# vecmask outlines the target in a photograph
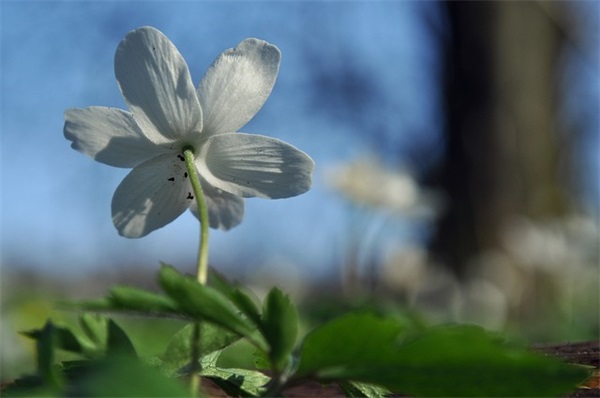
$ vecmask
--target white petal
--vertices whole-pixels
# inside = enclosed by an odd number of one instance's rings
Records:
[[[278,48],[264,41],[256,39],[245,39],[234,49],[226,50],[216,59],[206,73],[198,89],[198,94],[204,115],[204,131],[213,134],[235,132],[249,121],[260,109],[270,94],[276,79],[278,72],[281,55]]]
[[[246,197],[282,198],[295,196],[305,192],[311,187],[311,175],[314,169],[314,162],[308,155],[289,144],[273,138],[258,135],[238,133],[229,133],[211,136],[195,160],[200,172],[209,184],[235,195]]]
[[[194,135],[199,134],[202,129],[202,111],[190,75],[188,67],[180,53],[164,34],[152,27],[142,27],[131,32],[120,42],[115,57],[115,74],[123,96],[140,127],[145,131],[153,131],[170,139],[189,139]]]
[[[245,206],[243,198],[233,195],[218,188],[213,187],[200,177],[204,195],[207,206],[210,227],[215,229],[228,230],[238,225],[243,219]],[[196,200],[194,198],[194,203],[189,207],[194,215],[199,218]]]
[[[160,145],[153,142],[145,136],[136,123],[131,114],[120,109],[103,107],[90,107],[82,109],[77,108],[65,110],[64,136],[72,142],[71,147],[101,162],[117,167],[134,167],[144,161],[164,152],[164,148],[169,146],[164,139]]]
[[[188,209],[193,199],[192,189],[186,171],[185,163],[181,161],[176,153],[171,153],[158,156],[143,163],[133,169],[125,178],[118,187],[113,197],[112,204],[113,222],[121,235],[130,238],[138,238],[166,225]]]

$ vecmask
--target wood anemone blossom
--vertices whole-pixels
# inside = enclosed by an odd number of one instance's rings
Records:
[[[188,66],[175,46],[163,33],[152,27],[142,27],[127,34],[118,47],[115,57],[115,75],[123,97],[130,111],[96,106],[80,109],[68,109],[65,113],[64,134],[73,148],[104,164],[132,169],[117,188],[112,200],[112,216],[114,224],[121,235],[130,238],[139,238],[171,222],[189,208],[198,217],[198,211],[184,156],[185,150],[191,150],[207,206],[211,228],[229,229],[241,223],[244,212],[244,197],[283,198],[299,195],[310,189],[314,162],[308,155],[289,144],[271,137],[238,132],[260,109],[271,93],[278,73],[281,55],[278,48],[264,41],[252,38],[244,40],[236,47],[220,54],[207,71],[197,89],[193,85]]]

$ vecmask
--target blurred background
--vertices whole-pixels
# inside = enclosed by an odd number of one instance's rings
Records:
[[[540,342],[598,338],[600,171],[600,77],[599,30],[600,2],[27,2],[0,2],[1,244],[2,364],[4,376],[16,373],[30,346],[15,331],[41,326],[47,316],[66,317],[52,308],[54,298],[98,297],[114,282],[151,286],[160,260],[192,272],[199,234],[197,220],[189,212],[142,240],[119,238],[109,215],[112,193],[129,170],[107,167],[72,150],[62,133],[64,109],[97,105],[125,108],[113,74],[113,54],[127,31],[149,24],[163,31],[184,55],[196,85],[217,54],[248,37],[258,37],[279,46],[283,55],[278,81],[262,111],[241,131],[278,137],[309,153],[317,163],[313,188],[307,194],[287,200],[248,199],[243,224],[228,232],[212,231],[210,261],[217,270],[260,291],[277,283],[317,315],[319,308],[383,305],[390,311],[408,309],[433,322],[472,322]]]

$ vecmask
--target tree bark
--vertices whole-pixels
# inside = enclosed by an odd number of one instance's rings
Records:
[[[483,251],[500,246],[504,228],[516,217],[523,216],[534,220],[562,214],[566,206],[559,178],[559,134],[557,76],[562,41],[560,32],[543,7],[561,7],[558,3],[518,2],[493,2],[445,2],[441,5],[447,17],[449,35],[445,46],[444,97],[446,124],[446,152],[437,175],[437,183],[447,194],[446,210],[440,219],[432,244],[432,249],[437,258],[460,276],[467,274],[469,261]]]

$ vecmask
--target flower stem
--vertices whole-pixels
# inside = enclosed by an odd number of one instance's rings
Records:
[[[198,206],[198,212],[200,219],[201,226],[200,243],[198,254],[196,274],[197,280],[200,284],[206,285],[208,268],[208,247],[209,225],[208,212],[203,192],[194,162],[194,155],[192,149],[184,149],[184,155],[186,167],[188,172],[194,193]]]
[[[192,148],[184,148],[183,154],[185,159],[186,166],[198,207],[198,212],[201,226],[200,239],[196,272],[196,279],[201,285],[205,285],[207,281],[208,265],[208,249],[209,223],[208,212],[203,192],[197,171],[194,162],[194,154]],[[199,365],[200,353],[200,322],[194,322],[191,346],[191,376],[190,385],[192,396],[194,397],[198,396],[200,385]]]

